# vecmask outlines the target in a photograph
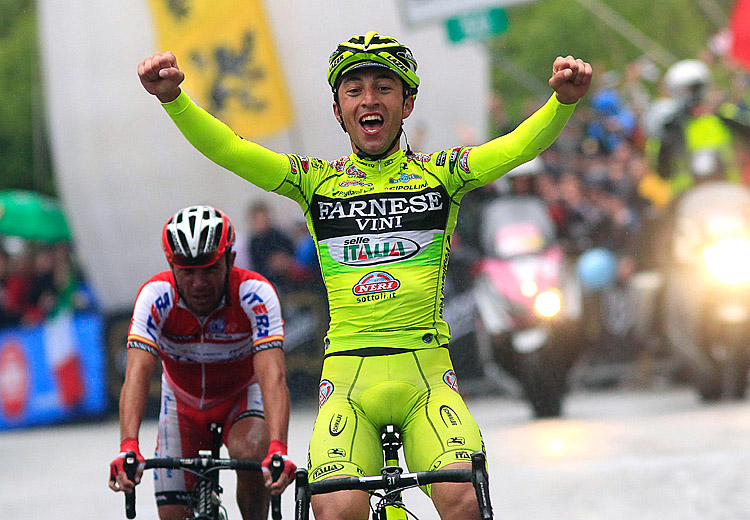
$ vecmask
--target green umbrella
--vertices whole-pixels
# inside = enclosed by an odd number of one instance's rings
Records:
[[[15,236],[29,240],[49,242],[67,241],[71,239],[70,231],[64,214],[59,204],[55,199],[36,192],[21,190],[0,191],[0,235]]]

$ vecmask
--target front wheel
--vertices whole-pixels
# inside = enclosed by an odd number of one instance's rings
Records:
[[[732,345],[731,347],[715,346],[711,348],[708,358],[708,366],[699,370],[695,375],[695,380],[698,392],[702,400],[708,402],[724,399],[742,399],[746,396],[749,382],[748,375],[750,368],[750,357],[746,351],[745,345]]]
[[[702,401],[709,403],[721,400],[723,394],[721,374],[717,366],[711,368],[695,375],[695,382],[698,393]]]
[[[519,355],[518,378],[531,407],[535,418],[546,418],[559,417],[562,413],[562,408],[564,397],[567,391],[567,370],[550,360],[546,352],[547,346],[534,352]]]

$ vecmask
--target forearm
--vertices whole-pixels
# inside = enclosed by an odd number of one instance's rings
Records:
[[[128,438],[138,438],[139,430],[144,416],[148,398],[148,392],[150,381],[128,381],[127,378],[121,392],[119,406],[121,441]]]
[[[145,414],[148,399],[150,384],[159,360],[153,354],[139,349],[129,348],[128,352],[126,374],[120,396],[119,406],[121,441],[128,438],[137,438],[142,421]]]
[[[285,375],[286,372],[282,348],[274,348],[255,354],[254,362],[263,399],[264,413],[269,429],[271,440],[278,440],[287,443],[290,407],[289,393]]]
[[[524,121],[512,132],[472,149],[469,156],[469,164],[472,177],[481,185],[491,182],[517,166],[535,157],[552,144],[563,129],[573,112],[575,104],[569,105],[561,104],[553,94],[546,104]]]
[[[174,101],[161,104],[181,132],[194,147],[212,161],[264,189],[270,191],[279,187],[283,181],[286,170],[290,165],[286,156],[276,153],[257,144],[243,139],[234,133],[229,127],[195,104],[183,91]]]
[[[278,440],[287,445],[290,408],[290,403],[288,389],[284,380],[283,384],[270,391],[263,391],[264,399],[264,412],[269,428],[270,436],[271,440]]]

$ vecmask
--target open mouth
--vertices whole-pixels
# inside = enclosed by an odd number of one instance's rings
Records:
[[[367,114],[360,118],[359,122],[364,131],[369,134],[375,133],[382,127],[384,123],[383,118],[380,114]]]

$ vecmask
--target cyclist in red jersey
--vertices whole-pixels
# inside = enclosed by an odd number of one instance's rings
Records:
[[[289,392],[286,384],[283,345],[283,321],[275,288],[259,273],[234,267],[234,227],[230,219],[220,210],[207,206],[192,206],[179,211],[168,220],[163,229],[162,244],[171,268],[154,276],[142,286],[137,296],[128,336],[127,370],[120,398],[121,453],[110,463],[110,487],[115,491],[131,491],[141,478],[140,468],[134,482],[127,479],[122,466],[125,452],[132,451],[143,461],[138,445],[138,434],[145,410],[150,382],[160,358],[163,369],[161,402],[156,457],[195,457],[198,450],[211,448],[210,422],[221,424],[224,444],[233,458],[263,460],[263,475],[239,471],[237,478],[237,501],[244,520],[267,518],[270,493],[279,494],[293,480],[296,467],[287,456],[287,437],[289,414]],[[190,515],[189,493],[194,483],[191,475],[182,471],[156,470],[155,487],[160,519],[183,519]],[[268,469],[273,454],[281,454],[284,460],[284,472],[277,482],[272,483]]]

